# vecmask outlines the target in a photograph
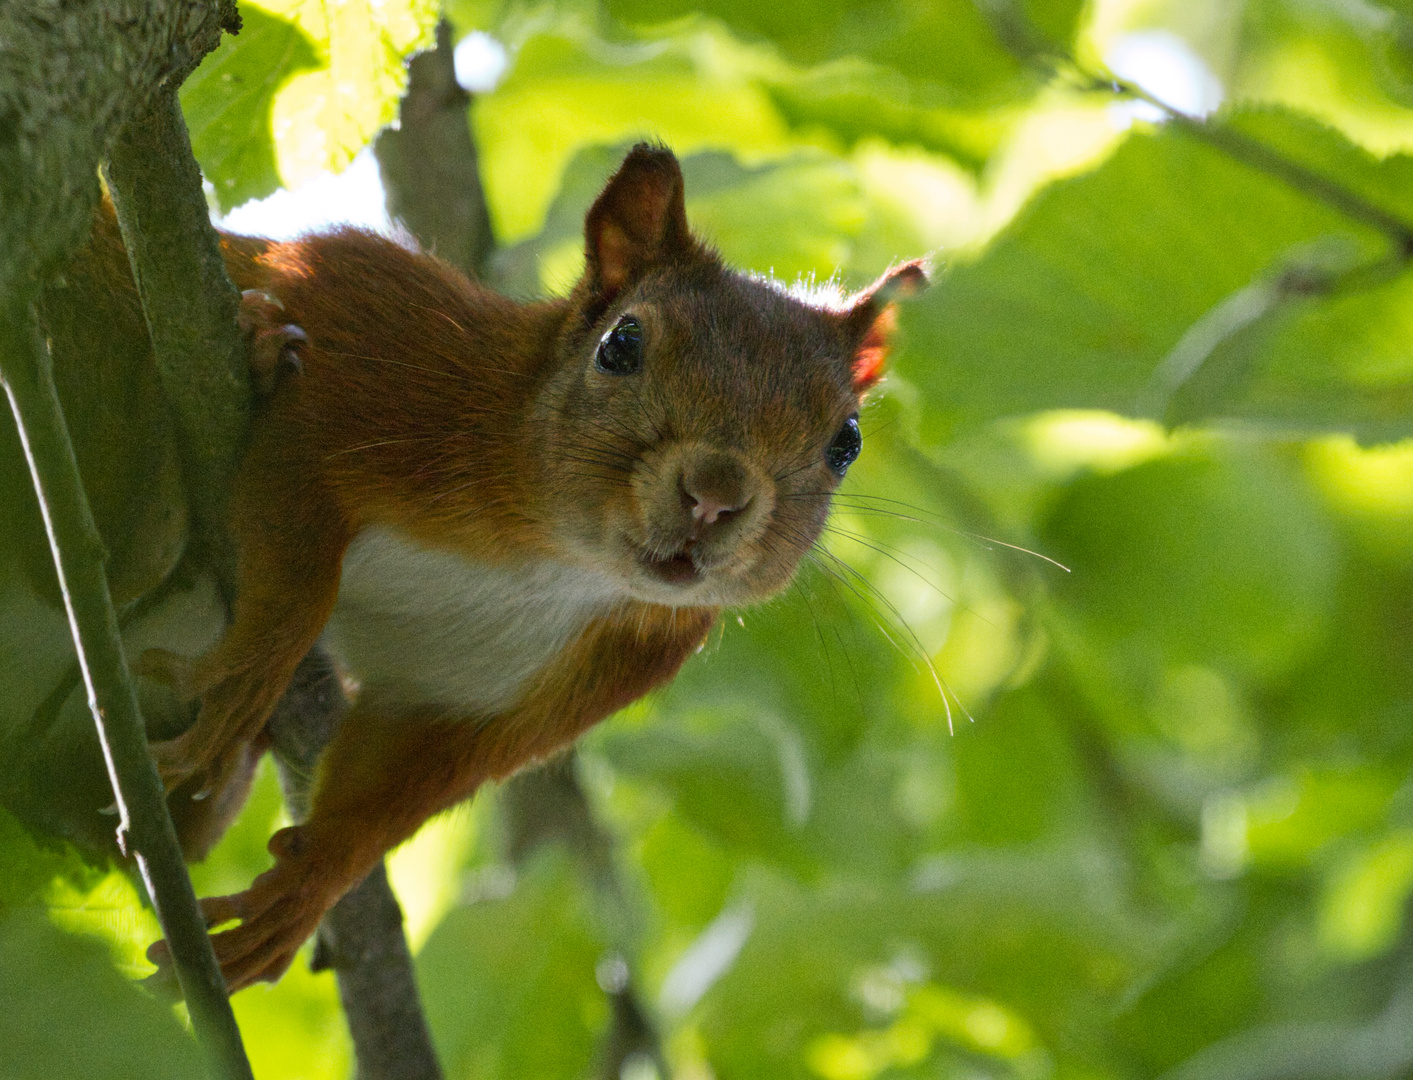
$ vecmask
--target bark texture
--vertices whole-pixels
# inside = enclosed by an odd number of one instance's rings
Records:
[[[417,55],[409,63],[409,84],[400,106],[399,124],[382,132],[374,147],[384,177],[389,215],[401,221],[424,247],[476,278],[481,278],[496,245],[479,176],[478,156],[469,125],[470,94],[457,83],[454,68],[454,46],[450,24],[443,18],[436,30],[436,48]]]
[[[87,236],[90,215],[99,195],[97,170],[121,128],[150,109],[154,94],[166,86],[178,86],[204,55],[217,45],[221,31],[239,29],[235,0],[22,0],[0,4],[0,295],[29,298],[44,275],[57,271]]]
[[[90,510],[33,305],[46,280],[58,274],[87,237],[99,191],[97,172],[122,132],[149,115],[163,95],[173,102],[176,88],[225,31],[240,28],[234,0],[26,0],[0,4],[0,370],[39,499],[92,712],[114,788],[120,843],[136,857],[175,958],[178,979],[214,1076],[248,1079],[250,1071],[166,808],[164,791],[146,750],[146,733],[123,652],[104,564],[105,553]]]

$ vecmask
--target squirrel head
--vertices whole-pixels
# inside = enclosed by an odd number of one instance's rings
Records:
[[[537,400],[533,422],[544,470],[543,511],[555,544],[571,561],[608,572],[636,599],[677,606],[722,606],[760,601],[785,586],[823,528],[832,494],[862,447],[857,417],[864,396],[880,378],[895,314],[892,300],[926,285],[920,263],[903,264],[839,307],[812,306],[771,283],[731,271],[687,227],[681,169],[669,150],[640,144],[631,151],[586,216],[586,270],[573,292],[554,367]]]

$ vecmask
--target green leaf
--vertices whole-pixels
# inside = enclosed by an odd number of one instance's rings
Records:
[[[1379,156],[1413,151],[1413,62],[1413,38],[1407,5],[1401,0],[1354,5],[1293,3],[1288,0],[1253,0],[1226,20],[1226,34],[1192,35],[1195,46],[1206,50],[1227,84],[1231,100],[1273,102],[1298,110],[1332,126]]]
[[[1305,428],[1345,428],[1379,439],[1411,431],[1408,354],[1398,347],[1410,294],[1404,278],[1380,284],[1391,246],[1383,236],[1316,197],[1175,128],[1134,136],[1094,173],[1051,186],[976,262],[957,267],[905,313],[906,347],[896,366],[921,388],[933,408],[923,423],[926,436],[936,440],[963,424],[1043,409],[1096,407],[1139,415],[1155,410],[1182,422],[1233,416]],[[1234,121],[1352,193],[1401,211],[1411,163],[1399,158],[1377,164],[1324,129],[1268,113]]]
[[[1277,108],[1252,108],[1233,114],[1225,125],[1325,179],[1343,191],[1413,228],[1413,157],[1402,155],[1379,157],[1350,142],[1335,130],[1299,113]]]
[[[584,147],[660,139],[684,156],[703,149],[729,150],[750,161],[781,153],[790,147],[785,126],[762,88],[742,76],[748,63],[731,44],[707,33],[668,39],[657,46],[609,46],[570,22],[531,36],[522,46],[508,77],[494,92],[479,99],[472,113],[492,220],[501,243],[515,243],[539,231],[570,160]]]
[[[1322,921],[1320,937],[1326,951],[1345,961],[1363,960],[1382,953],[1394,945],[1400,936],[1407,899],[1413,890],[1413,831],[1402,829],[1391,833],[1345,861],[1329,882],[1321,911]]]
[[[1317,772],[1303,765],[1293,777],[1272,778],[1248,805],[1247,841],[1253,862],[1280,869],[1307,864],[1336,843],[1374,830],[1384,823],[1401,778],[1400,774],[1381,765],[1373,764],[1363,768],[1337,767]]]
[[[271,120],[276,96],[297,72],[317,70],[322,65],[313,41],[295,24],[247,3],[240,6],[243,27],[238,37],[224,37],[220,46],[208,56],[182,86],[181,101],[196,155],[206,179],[214,186],[219,206],[224,212],[246,201],[268,195],[280,185]]]
[[[1192,454],[1155,460],[1112,475],[1082,477],[1061,498],[1043,531],[1047,548],[1074,570],[1053,589],[1058,604],[1084,621],[1084,641],[1105,644],[1137,663],[1204,664],[1239,673],[1266,675],[1285,670],[1320,640],[1332,610],[1339,555],[1329,525],[1307,492],[1286,470],[1255,454],[1214,458]]]
[[[182,102],[192,128],[194,149],[223,209],[268,193],[278,185],[295,186],[325,170],[340,171],[383,125],[392,120],[406,80],[404,57],[429,43],[439,8],[433,0],[363,0],[335,5],[310,4],[299,0],[261,0],[240,5],[245,29],[208,56],[183,89]]]
[[[1120,878],[1096,851],[1028,849],[1023,853],[959,854],[925,863],[909,884],[878,879],[814,890],[757,874],[747,891],[755,925],[734,965],[704,998],[697,1012],[713,1069],[720,1076],[814,1077],[820,1075],[820,1039],[904,1018],[908,997],[921,991],[931,998],[988,998],[1016,1024],[1035,1030],[1042,1044],[1073,1061],[1085,1051],[1096,1052],[1115,1003],[1168,957],[1166,945],[1127,907],[1119,888]],[[944,1024],[925,1042],[923,1058],[944,1063],[958,1033]]]
[[[430,44],[439,9],[435,0],[355,0],[330,6],[310,4],[299,0],[266,0],[266,10],[289,17],[316,43],[326,67],[294,76],[277,97],[272,120],[281,177],[287,186],[294,186],[324,170],[340,171],[383,125],[393,120],[406,81],[405,56]]]
[[[790,780],[775,745],[760,725],[744,719],[693,735],[668,728],[632,736],[605,737],[597,746],[618,770],[634,778],[650,778],[671,793],[679,813],[694,827],[735,853],[799,866],[801,858],[799,828],[803,823],[799,810],[788,805]]]
[[[7,869],[0,883],[0,917],[41,902],[53,885],[58,882],[75,889],[85,890],[93,888],[106,874],[106,870],[92,865],[68,845],[54,840],[42,845],[9,813],[0,808],[0,861]]]
[[[787,284],[813,280],[818,272],[839,270],[859,285],[868,281],[901,250],[915,250],[919,242],[906,223],[893,222],[864,191],[855,166],[813,151],[750,168],[724,152],[704,152],[680,158],[687,189],[687,214],[694,230],[735,268],[769,276]],[[494,266],[498,288],[513,295],[565,295],[583,271],[583,221],[588,208],[621,162],[629,144],[582,147],[566,167],[558,194],[546,212],[544,226],[537,235],[498,252]]]
[[[642,837],[637,855],[663,918],[671,925],[696,933],[721,911],[725,903],[732,875],[734,849],[724,847],[676,814],[666,814]],[[685,865],[694,868],[690,875],[680,872]]]
[[[943,87],[954,102],[993,103],[1026,95],[1043,83],[1044,69],[1026,62],[1053,44],[1066,44],[1076,30],[1082,3],[1064,0],[981,5],[970,0],[894,0],[878,5],[839,0],[811,0],[809,4],[774,5],[732,0],[711,0],[703,4],[646,0],[607,0],[607,10],[629,25],[652,26],[694,11],[719,19],[741,36],[768,40],[793,62],[812,65],[848,55],[861,56],[906,76]]]
[[[1017,108],[964,110],[951,107],[945,96],[914,83],[892,70],[846,59],[765,82],[773,103],[790,126],[806,138],[824,132],[847,149],[869,138],[879,138],[898,145],[911,145],[942,154],[979,173],[1022,114]]]
[[[194,1041],[182,1029],[170,1009],[136,988],[115,971],[100,943],[58,931],[37,911],[27,911],[0,919],[0,1045],[4,1046],[3,1074],[9,1080],[51,1080],[56,1077],[82,1077],[86,1080],[176,1080],[206,1075],[203,1059]]]
[[[509,896],[454,908],[426,943],[417,959],[418,978],[431,1030],[447,1075],[492,1080],[527,1077],[573,1077],[587,1074],[598,1035],[608,1020],[608,1000],[596,984],[595,969],[606,947],[591,921],[589,892],[575,881],[569,862],[561,853],[548,850],[515,882]]]
[[[255,1075],[261,1078],[298,1078],[302,1080],[345,1080],[351,1074],[354,1054],[333,971],[310,972],[307,946],[277,985],[253,987],[233,997],[232,1004]]]
[[[1085,827],[1089,814],[1075,749],[1065,725],[1040,690],[1025,690],[1004,696],[976,723],[961,729],[956,740],[957,807],[953,827],[961,829],[968,840],[994,846],[1033,844],[1058,840]]]
[[[692,227],[721,251],[733,266],[773,276],[787,283],[852,264],[854,244],[869,222],[869,207],[852,168],[843,163],[817,157],[793,160],[742,175],[737,183],[712,188],[700,183],[688,204]]]

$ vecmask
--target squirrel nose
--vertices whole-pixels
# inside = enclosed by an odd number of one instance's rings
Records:
[[[708,525],[713,524],[720,518],[740,509],[740,504],[727,505],[717,502],[708,497],[692,497],[694,504],[691,511],[694,521]]]
[[[733,459],[723,455],[712,457],[692,463],[683,472],[679,480],[679,488],[683,506],[690,511],[695,532],[722,523],[750,503],[753,495],[748,475],[743,467]]]

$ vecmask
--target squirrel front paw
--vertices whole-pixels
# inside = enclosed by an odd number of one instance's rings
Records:
[[[203,899],[199,902],[207,925],[214,928],[238,919],[241,925],[212,934],[212,944],[229,992],[234,993],[259,981],[275,981],[288,969],[303,942],[313,934],[326,911],[335,903],[349,885],[310,849],[302,829],[295,825],[276,832],[267,846],[276,859],[275,866],[261,874],[246,891],[238,894]],[[172,962],[168,944],[162,939],[148,948],[147,957],[160,968],[154,979],[158,983],[169,981]]]
[[[284,377],[289,374],[301,374],[303,370],[301,348],[307,341],[307,335],[301,327],[284,319],[284,307],[277,298],[261,290],[251,289],[242,293],[237,320],[246,342],[248,363],[254,388],[259,397],[268,398],[274,394]]]

